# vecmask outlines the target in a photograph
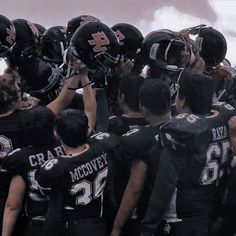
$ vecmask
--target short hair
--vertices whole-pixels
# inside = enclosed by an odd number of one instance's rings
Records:
[[[42,145],[51,144],[53,140],[55,140],[54,134],[53,133],[55,117],[54,113],[48,108],[44,106],[39,106],[34,108],[30,109],[29,108],[26,126],[29,131],[30,139],[31,144],[36,145]]]
[[[145,83],[141,86],[139,95],[140,97],[140,104],[151,111],[153,115],[163,115],[169,112],[171,107],[170,102],[171,97],[170,94],[170,89],[167,83],[167,82],[161,80],[153,79],[149,79],[144,82]]]
[[[135,75],[129,76],[127,75],[121,78],[120,78],[118,90],[119,92],[119,96],[124,95],[124,101],[127,106],[133,111],[138,112],[140,111],[139,106],[139,90],[145,79],[141,76],[133,76]]]
[[[190,69],[185,69],[181,74],[179,80],[179,84],[178,95],[179,99],[185,99],[185,101],[188,106],[192,112],[192,113],[197,114],[205,114],[209,113],[210,110],[212,105],[212,99],[214,91],[214,86],[213,79],[205,74],[201,74],[197,73]]]
[[[69,147],[75,148],[87,142],[88,123],[88,119],[85,113],[81,111],[73,109],[68,109],[63,111],[56,117],[55,122],[55,130],[59,136],[62,142]]]
[[[15,108],[17,103],[18,103],[20,95],[18,86],[17,85],[17,77],[15,73],[6,73],[2,75],[0,75],[0,114],[3,114],[8,112]]]

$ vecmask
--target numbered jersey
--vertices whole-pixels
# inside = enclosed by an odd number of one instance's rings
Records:
[[[169,123],[165,124],[162,128],[164,143],[170,146],[174,150],[186,153],[188,154],[188,163],[181,177],[181,184],[185,188],[210,185],[214,183],[222,176],[231,156],[231,152],[228,128],[228,121],[230,117],[236,114],[234,108],[228,104],[222,103],[217,103],[212,107],[211,115],[207,116],[198,116],[191,114],[181,114],[172,119]]]
[[[27,187],[25,203],[25,207],[24,208],[26,216],[35,219],[44,219],[47,211],[48,205],[48,198],[44,195],[40,189],[38,184],[35,178],[35,173],[37,169],[47,161],[56,157],[60,156],[64,154],[64,150],[62,146],[56,141],[49,146],[38,146],[40,147],[33,146],[25,147],[12,151],[8,156],[4,158],[2,162],[2,166],[14,175],[21,175],[25,182]]]
[[[28,110],[18,110],[7,116],[3,117],[0,118],[0,160],[13,150],[17,148],[25,146],[30,143],[28,137],[26,129],[25,121],[28,116]],[[7,198],[7,196],[9,185],[11,178],[11,177],[7,171],[2,168],[0,168],[0,198]]]
[[[77,156],[68,157],[64,156],[58,159],[53,159],[45,163],[40,169],[37,174],[37,179],[39,183],[43,188],[51,187],[55,191],[64,191],[63,215],[66,220],[89,218],[97,218],[102,217],[103,209],[103,191],[105,186],[108,173],[108,162],[110,150],[114,148],[116,144],[116,140],[112,141],[109,134],[99,133],[91,138],[89,145],[89,149]]]

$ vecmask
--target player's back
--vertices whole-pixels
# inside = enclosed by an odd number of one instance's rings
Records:
[[[21,148],[15,150],[3,159],[2,163],[2,167],[7,170],[13,175],[20,175],[24,180],[27,189],[25,197],[25,203],[24,210],[25,216],[31,220],[44,220],[46,215],[48,204],[48,200],[47,196],[43,195],[38,187],[38,184],[35,178],[35,174],[37,169],[47,161],[53,158],[55,158],[63,154],[64,154],[64,149],[58,141],[52,139],[52,141],[49,145],[28,146]]]
[[[166,144],[171,144],[171,149],[174,150],[173,155],[180,160],[176,160],[180,164],[179,178],[177,188],[177,197],[176,204],[178,216],[181,218],[198,216],[207,213],[212,212],[213,203],[215,196],[216,187],[220,179],[223,175],[229,161],[231,157],[230,140],[229,141],[228,122],[229,118],[235,114],[234,108],[227,104],[218,103],[213,106],[210,116],[199,116],[192,114],[181,114],[175,117],[162,128],[162,132],[164,132],[164,140],[168,140]]]
[[[27,137],[28,137],[26,128],[26,119],[28,112],[27,110],[18,110],[7,116],[4,116],[0,118],[0,158],[3,158],[9,153],[15,149],[18,148],[28,145],[30,143]],[[11,177],[5,170],[1,168],[0,171],[0,198],[6,199],[7,195],[10,181]]]
[[[40,185],[45,186],[49,186],[56,190],[56,191],[64,191],[63,212],[63,219],[66,221],[93,218],[101,218],[103,211],[103,191],[105,186],[108,173],[108,162],[110,150],[116,145],[116,141],[109,143],[98,141],[105,138],[109,138],[109,134],[100,133],[100,134],[95,135],[89,143],[89,147],[82,153],[74,156],[62,156],[58,159],[53,159],[47,162],[39,171],[38,178]]]

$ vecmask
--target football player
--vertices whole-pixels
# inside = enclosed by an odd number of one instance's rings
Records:
[[[202,74],[196,74],[189,70],[184,70],[179,78],[178,89],[176,100],[176,107],[179,114],[161,127],[161,138],[164,145],[160,161],[158,173],[143,223],[142,235],[153,235],[157,227],[163,218],[166,222],[163,231],[158,233],[173,235],[190,235],[199,236],[208,235],[211,226],[217,187],[225,172],[227,164],[231,157],[231,150],[228,126],[228,120],[236,113],[233,107],[224,103],[219,103],[212,105],[212,99],[214,87],[212,78]]]
[[[109,134],[105,133],[99,133],[94,135],[88,140],[88,136],[90,132],[87,128],[91,127],[90,116],[80,111],[69,109],[63,112],[56,118],[55,131],[57,137],[64,146],[66,154],[57,159],[52,159],[43,165],[36,174],[37,181],[44,188],[51,187],[50,202],[45,228],[46,235],[59,235],[59,231],[64,235],[72,235],[93,236],[91,235],[105,236],[107,232],[103,216],[103,192],[109,170],[108,166],[109,156],[109,152],[116,146],[116,141],[111,139]]]
[[[149,79],[144,82],[140,89],[140,107],[144,117],[150,125],[148,125],[140,129],[134,129],[121,137],[121,150],[126,159],[129,155],[132,160],[132,162],[129,180],[124,193],[120,206],[113,225],[112,236],[127,235],[138,235],[140,232],[140,222],[144,214],[148,201],[157,170],[160,155],[157,154],[152,156],[147,155],[150,151],[154,143],[159,142],[159,130],[161,125],[170,118],[171,114],[170,109],[170,93],[169,86],[164,81],[153,79]],[[131,215],[132,211],[136,206],[136,213]],[[130,215],[133,220],[128,219]],[[128,224],[124,225],[128,220]]]
[[[53,137],[54,120],[55,118],[53,112],[45,112],[46,107],[39,106],[39,107],[30,110],[27,127],[29,131],[29,138],[31,141],[31,146],[15,150],[3,159],[3,167],[10,171],[15,175],[11,183],[7,201],[6,204],[3,223],[3,235],[10,235],[14,227],[14,223],[22,205],[23,204],[24,192],[27,192],[23,209],[28,221],[27,224],[25,235],[41,235],[41,231],[45,220],[48,204],[48,198],[42,195],[35,179],[35,173],[37,169],[47,161],[65,153],[60,143]],[[92,89],[90,84],[83,89],[83,95],[86,112],[91,114],[90,116],[91,122],[94,122],[96,110],[96,103]],[[81,77],[80,80],[83,84],[87,84],[87,77]],[[92,123],[90,127],[94,127]]]
[[[0,153],[1,158],[3,158],[10,152],[17,148],[23,147],[31,144],[31,140],[28,136],[27,125],[27,120],[30,109],[20,109],[21,105],[21,89],[19,86],[21,78],[17,73],[13,71],[8,69],[4,74],[0,76],[0,95],[1,99],[0,110],[0,142],[1,146]],[[79,80],[82,75],[75,75],[71,79],[67,81],[60,94],[57,98],[48,105],[44,112],[47,112],[57,114],[69,105],[75,93],[75,90],[70,90],[70,88],[78,87]],[[1,206],[0,215],[2,218],[5,203],[11,178],[11,174],[5,170],[1,168],[0,174],[1,184],[0,183],[1,194],[0,198],[1,202]]]

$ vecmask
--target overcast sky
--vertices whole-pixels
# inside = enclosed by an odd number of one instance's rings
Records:
[[[166,28],[174,30],[179,30],[188,27],[204,23],[221,31],[226,37],[228,44],[228,50],[227,57],[234,64],[236,64],[236,56],[233,54],[236,49],[236,27],[235,29],[236,16],[235,12],[236,8],[236,0],[4,0],[0,0],[1,6],[1,14],[5,15],[11,19],[21,18],[25,18],[35,23],[39,23],[47,27],[55,25],[66,25],[68,20],[76,16],[83,14],[90,14],[97,17],[105,23],[111,26],[116,23],[121,22],[125,22],[135,24],[145,35],[152,30]]]

